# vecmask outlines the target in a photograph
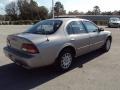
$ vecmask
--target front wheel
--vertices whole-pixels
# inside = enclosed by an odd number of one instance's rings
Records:
[[[104,44],[103,49],[106,53],[107,52],[110,50],[111,46],[111,40],[108,38],[106,41],[105,46]]]
[[[108,28],[111,28],[110,24],[108,24]]]

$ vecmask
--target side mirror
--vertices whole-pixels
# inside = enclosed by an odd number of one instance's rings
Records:
[[[100,31],[98,32],[104,31],[104,29],[102,28],[97,29]]]

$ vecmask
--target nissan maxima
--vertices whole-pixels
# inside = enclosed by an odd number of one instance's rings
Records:
[[[98,49],[102,49],[104,51],[108,52],[110,49],[112,40],[112,36],[110,31],[104,31],[104,29],[100,28],[95,24],[91,21],[85,19],[71,18],[56,18],[52,19],[49,19],[41,21],[34,25],[30,28],[24,32],[22,32],[17,34],[9,35],[7,38],[7,44],[5,48],[4,46],[4,52],[6,56],[18,65],[28,69],[36,68],[50,65],[54,65],[61,70],[66,71],[64,70],[68,70],[71,66],[73,61],[74,61],[74,57],[78,57],[79,56],[93,51]]]

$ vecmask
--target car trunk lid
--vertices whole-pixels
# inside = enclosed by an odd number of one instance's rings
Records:
[[[21,50],[21,48],[24,43],[31,44],[31,43],[35,45],[38,44],[42,43],[42,42],[46,41],[46,36],[44,35],[34,34],[26,33],[22,33],[20,34],[16,34],[8,36],[7,41],[8,46],[9,46],[16,49]]]

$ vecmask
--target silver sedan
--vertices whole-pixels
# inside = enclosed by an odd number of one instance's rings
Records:
[[[107,52],[110,49],[112,40],[111,32],[109,31],[104,31],[104,29],[100,28],[92,22],[88,20],[84,19],[72,18],[57,18],[53,19],[50,19],[41,21],[33,26],[31,28],[24,32],[18,34],[10,35],[7,38],[7,45],[4,49],[4,52],[7,57],[17,64],[22,66],[23,67],[28,69],[35,68],[39,67],[46,66],[53,64],[61,70],[66,71],[64,70],[68,70],[71,66],[72,62],[74,61],[74,57],[76,57],[90,52],[100,48]]]

